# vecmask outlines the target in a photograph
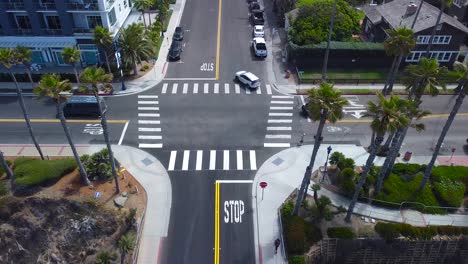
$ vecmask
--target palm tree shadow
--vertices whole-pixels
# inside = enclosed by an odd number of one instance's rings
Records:
[[[468,146],[466,143],[463,147],[463,151],[467,156],[468,154]]]

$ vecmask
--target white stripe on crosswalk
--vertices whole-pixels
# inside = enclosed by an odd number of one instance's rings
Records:
[[[175,167],[176,155],[177,157],[177,151],[171,151],[169,163],[168,169],[169,171],[173,171]]]
[[[172,89],[172,94],[176,94],[177,93],[178,83],[174,83]]]
[[[265,138],[270,139],[290,139],[291,137],[291,135],[268,135],[268,133],[265,137]]]
[[[141,111],[159,111],[159,107],[138,107],[138,110]]]
[[[215,83],[214,86],[214,93],[217,94],[219,93],[219,83]]]
[[[251,94],[251,92],[250,88],[246,87],[248,88],[245,88],[246,94]]]
[[[292,104],[295,102],[291,101],[271,101],[272,104]]]
[[[193,89],[193,93],[196,94],[198,93],[198,86],[199,88],[198,83],[195,83]]]
[[[138,120],[138,124],[160,124],[160,121],[158,120]]]
[[[188,150],[184,150],[183,161],[182,166],[182,170],[186,171],[187,169],[188,171],[189,163],[190,151]]]
[[[289,106],[285,107],[274,106],[270,106],[270,110],[293,110],[293,109],[292,105],[290,108]]]
[[[145,105],[152,104],[156,104],[156,105],[160,102],[156,101],[138,101],[138,104]]]
[[[239,84],[235,84],[235,90],[236,94],[239,94],[240,92],[240,88]]]
[[[145,135],[139,135],[138,138],[141,139],[149,139],[147,140],[152,139],[158,140],[162,139],[162,136]]]
[[[223,170],[229,170],[229,150],[224,150],[223,153]]]
[[[163,146],[163,144],[139,144],[139,148],[162,148]]]
[[[141,117],[160,117],[160,114],[156,113],[138,113],[138,116]]]
[[[294,97],[292,96],[287,96],[277,95],[273,95],[272,98],[283,99],[289,99]]]
[[[264,143],[264,147],[290,147],[290,143]]]
[[[242,150],[237,150],[237,170],[243,170],[243,155]]]
[[[166,94],[168,86],[168,85],[169,84],[165,83],[164,82],[162,90],[162,94]]]
[[[209,84],[208,83],[204,83],[204,92],[206,95],[209,91]]]
[[[256,152],[254,150],[250,150],[250,169],[253,170],[257,170],[256,159]]]
[[[139,127],[138,130],[140,132],[161,132],[161,128],[153,128]]]
[[[156,99],[159,97],[156,95],[138,95],[138,98],[147,99]]]
[[[266,85],[267,94],[272,94],[271,86],[270,85]]]
[[[216,168],[216,150],[210,150],[210,157],[209,170],[215,170]]]
[[[270,111],[269,116],[293,116],[293,113],[271,113]]]
[[[196,166],[195,170],[201,170],[202,168],[203,152],[202,150],[198,150],[197,153],[196,162]]]
[[[224,84],[225,94],[229,94],[230,92],[229,84],[227,83]]]
[[[292,119],[270,119],[269,118],[268,123],[292,123]]]
[[[184,83],[183,86],[183,94],[187,94],[188,90],[188,83]]]
[[[256,91],[257,94],[261,94],[261,89],[259,86]]]
[[[292,127],[267,127],[267,131],[288,131],[292,130]]]

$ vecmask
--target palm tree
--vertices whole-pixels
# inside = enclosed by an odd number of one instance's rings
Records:
[[[22,90],[19,86],[15,76],[12,71],[12,66],[18,63],[17,54],[14,49],[8,49],[0,48],[0,63],[6,68],[12,79],[15,85],[17,93],[19,103],[22,110],[23,114],[29,133],[34,144],[42,160],[44,160],[44,156],[42,151],[38,143],[33,130],[31,124],[28,112],[27,112],[23,97]]]
[[[135,241],[133,237],[132,238],[129,234],[125,234],[120,238],[118,242],[118,246],[120,250],[121,254],[121,264],[124,264],[126,255],[133,250],[135,245]]]
[[[389,131],[394,131],[396,127],[408,126],[409,121],[404,112],[404,109],[408,103],[406,99],[401,99],[397,96],[391,96],[388,100],[380,93],[376,93],[379,100],[378,104],[369,100],[367,109],[368,115],[375,117],[371,123],[371,128],[375,133],[376,136],[373,144],[369,150],[369,155],[364,169],[360,177],[346,215],[345,221],[350,222],[352,213],[360,193],[361,189],[364,184],[376,156],[377,151],[384,138],[385,134]]]
[[[441,5],[440,9],[436,22],[434,26],[430,37],[429,38],[429,43],[426,50],[425,56],[428,57],[429,57],[429,53],[431,49],[433,40],[437,30],[438,26],[440,23],[441,17],[444,12],[445,9],[450,7],[452,5],[453,1],[454,0],[440,0]]]
[[[388,78],[383,90],[383,94],[386,96],[392,92],[393,85],[401,63],[404,57],[406,57],[411,50],[415,47],[416,41],[413,35],[414,33],[412,30],[405,27],[401,28],[398,28],[394,30],[390,30],[388,33],[390,37],[385,40],[384,45],[387,55],[394,56],[392,66],[389,73]]]
[[[39,86],[35,88],[34,93],[38,95],[40,98],[45,96],[49,97],[55,101],[57,114],[59,118],[67,139],[74,156],[76,162],[78,166],[81,178],[82,184],[87,185],[91,184],[89,180],[85,169],[81,161],[78,153],[72,140],[63,111],[67,98],[63,93],[71,91],[72,86],[68,80],[61,80],[59,75],[53,74],[48,74],[43,76],[39,82]]]
[[[153,1],[151,0],[133,0],[133,4],[136,10],[140,11],[142,14],[144,25],[145,28],[147,28],[147,25],[145,17],[145,13],[151,6]],[[149,20],[151,20],[152,19],[150,17]],[[151,25],[151,21],[149,22]]]
[[[91,67],[87,67],[81,74],[80,78],[82,82],[91,86],[89,87],[80,87],[92,92],[97,102],[100,102],[99,91],[103,88],[103,84],[107,84],[111,82],[113,78],[112,74],[106,74],[102,68]],[[106,116],[107,109],[102,109],[100,103],[98,103],[99,108],[101,123],[105,140],[109,154],[110,164],[111,164],[112,174],[114,178],[116,187],[116,192],[120,194],[120,190],[114,157],[110,142]]]
[[[63,52],[61,54],[63,58],[64,62],[72,66],[74,71],[77,83],[80,84],[78,69],[77,70],[76,64],[80,61],[81,53],[77,48],[73,47],[65,47],[63,50]]]
[[[383,183],[384,179],[388,177],[393,169],[394,164],[396,159],[398,155],[399,150],[403,141],[400,140],[402,134],[406,135],[407,131],[409,127],[415,128],[417,132],[421,132],[425,129],[425,125],[422,123],[416,123],[416,121],[421,119],[426,116],[431,112],[422,110],[419,108],[417,103],[413,101],[409,101],[406,110],[406,115],[411,121],[410,125],[406,127],[401,127],[396,130],[394,135],[392,139],[391,146],[389,147],[390,151],[381,168],[376,185],[374,192],[374,196],[378,194],[381,190]]]
[[[119,41],[120,49],[123,54],[123,59],[125,64],[129,65],[133,65],[133,69],[135,76],[138,72],[137,67],[137,63],[141,63],[143,60],[147,60],[151,58],[153,54],[153,49],[151,45],[151,41],[146,37],[144,33],[144,29],[142,25],[134,23],[130,25],[126,28],[121,31],[121,35],[119,37]]]
[[[313,190],[313,196],[315,204],[318,205],[318,192],[321,188],[319,184],[314,184],[311,189]]]
[[[25,69],[32,86],[33,86],[34,89],[34,83],[33,81],[30,66],[31,68],[32,53],[31,49],[22,46],[18,46],[16,49],[16,53],[17,61],[18,63],[24,65]]]
[[[347,105],[348,101],[340,95],[342,93],[332,87],[334,86],[323,81],[320,85],[319,89],[311,89],[308,91],[309,95],[309,116],[314,121],[319,121],[319,123],[315,137],[314,147],[312,153],[309,165],[306,169],[297,198],[293,214],[297,215],[300,207],[305,197],[305,193],[309,185],[311,174],[314,164],[322,139],[322,133],[326,122],[334,123],[343,118],[343,107]]]
[[[333,10],[332,11],[331,18],[328,35],[327,44],[325,52],[323,65],[322,72],[322,81],[326,81],[327,75],[327,68],[329,53],[330,45],[333,29],[335,19],[336,15],[337,3],[338,0],[334,0]]]
[[[2,151],[0,151],[0,162],[5,171],[7,175],[7,178],[13,180],[13,173],[10,168],[6,160],[5,159],[4,155]]]
[[[425,185],[429,179],[440,149],[447,133],[450,128],[452,123],[458,112],[468,92],[468,63],[455,62],[454,66],[459,76],[459,85],[461,88],[459,92],[455,103],[443,128],[435,147],[433,154],[429,163],[428,164],[424,174],[424,177],[419,187],[419,191],[423,190]]]
[[[107,251],[102,251],[97,255],[96,260],[96,264],[111,264],[114,259],[112,255],[112,254]]]
[[[94,28],[93,39],[95,43],[104,53],[105,58],[108,72],[111,73],[111,70],[109,61],[109,57],[107,51],[109,47],[112,47],[113,43],[113,39],[111,33],[108,29],[101,26],[97,26]]]

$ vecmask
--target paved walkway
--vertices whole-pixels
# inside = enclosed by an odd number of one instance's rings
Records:
[[[170,178],[164,166],[155,158],[151,155],[139,149],[131,147],[118,145],[113,145],[113,149],[115,157],[120,163],[128,171],[138,180],[145,190],[147,194],[147,204],[142,235],[140,242],[138,256],[138,263],[145,264],[153,264],[157,263],[161,248],[161,242],[163,238],[167,237],[172,199],[172,192]],[[33,145],[9,145],[1,144],[0,150],[3,151],[5,156],[39,156]],[[41,145],[45,155],[52,156],[72,156],[72,153],[68,145]],[[77,145],[77,150],[80,155],[94,153],[105,147],[105,145]]]
[[[294,190],[300,186],[305,169],[308,165],[313,146],[310,145],[286,149],[271,157],[260,167],[255,177],[252,191],[253,195],[254,227],[257,263],[286,263],[283,245],[277,255],[274,254],[274,240],[281,236],[278,212],[279,208],[285,200]],[[430,215],[411,210],[394,210],[377,207],[358,202],[354,210],[355,214],[379,220],[398,222],[405,222],[415,225],[445,225],[468,226],[468,216],[452,214],[446,215]],[[340,151],[347,157],[353,158],[358,166],[365,164],[368,154],[363,147],[352,145],[331,145],[333,151]],[[334,205],[347,208],[349,204],[349,199],[322,188],[319,192],[319,196],[324,195],[328,196]],[[313,170],[325,164],[327,144],[321,146]],[[413,156],[411,163],[427,163],[431,157],[428,156]],[[259,184],[262,180],[269,184],[264,191],[264,197],[262,201]],[[380,165],[384,162],[384,158],[377,157],[375,164]]]

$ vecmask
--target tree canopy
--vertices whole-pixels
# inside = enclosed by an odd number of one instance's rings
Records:
[[[292,28],[289,34],[293,42],[299,45],[304,45],[315,44],[326,41],[333,8],[333,0],[315,0],[300,7],[297,17],[292,24]],[[350,6],[345,0],[338,0],[336,18],[332,35],[332,40],[337,41],[346,41],[352,38],[352,34],[358,34],[360,31],[360,16],[359,11]]]

